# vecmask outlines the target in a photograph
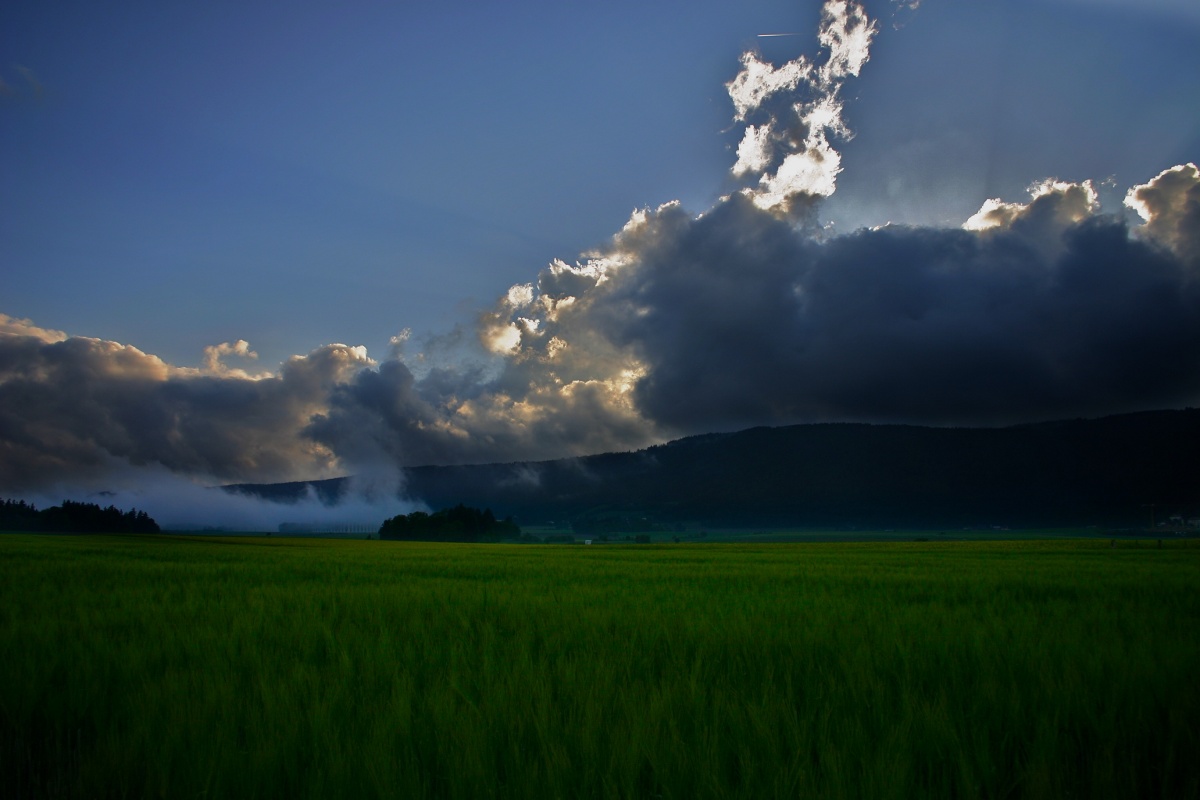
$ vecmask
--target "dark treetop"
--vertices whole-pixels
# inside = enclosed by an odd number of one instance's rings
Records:
[[[493,541],[520,536],[520,529],[510,517],[498,522],[490,509],[480,510],[459,505],[432,513],[414,512],[407,515],[400,515],[385,521],[380,528],[380,538],[430,541],[449,541],[462,542]]]
[[[0,504],[0,530],[12,531],[71,533],[154,533],[160,530],[156,522],[145,512],[134,509],[124,512],[110,505],[104,509],[95,504],[64,500],[62,504],[39,511],[31,504],[20,501],[7,500]]]

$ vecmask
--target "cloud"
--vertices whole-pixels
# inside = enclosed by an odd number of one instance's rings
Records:
[[[346,483],[337,502],[323,502],[311,488],[295,502],[274,502],[255,496],[202,485],[159,467],[135,467],[115,463],[106,480],[107,489],[91,491],[71,482],[41,487],[25,496],[41,509],[60,503],[64,498],[127,509],[145,510],[165,531],[218,530],[241,532],[279,530],[281,524],[301,525],[303,530],[375,531],[385,519],[426,507],[403,498],[399,472],[394,470],[357,476]]]
[[[825,61],[818,67],[802,55],[776,69],[749,52],[742,56],[742,69],[726,86],[735,110],[734,121],[747,123],[732,172],[736,177],[757,177],[759,185],[742,190],[761,208],[785,215],[807,212],[816,198],[833,195],[842,161],[831,140],[850,138],[851,132],[842,119],[842,104],[838,96],[845,78],[857,76],[868,60],[871,41],[878,30],[860,5],[842,0],[832,0],[824,5],[817,39],[828,52]]]
[[[754,52],[746,52],[741,56],[742,69],[726,87],[735,109],[735,121],[742,122],[746,121],[750,113],[761,107],[766,99],[776,94],[795,90],[800,83],[811,79],[813,68],[805,57],[801,56],[779,68],[762,61]]]
[[[1146,222],[1131,229],[1124,218],[1101,213],[1092,184],[1046,180],[1033,185],[1029,202],[989,201],[963,230],[895,226],[821,238],[736,192],[697,217],[676,203],[636,212],[608,244],[573,265],[556,259],[531,282],[510,289],[479,321],[479,339],[487,346],[498,329],[514,333],[497,355],[415,370],[400,353],[378,364],[361,348],[335,344],[289,359],[277,372],[252,375],[225,367],[222,358],[253,353],[244,340],[207,348],[203,369],[178,368],[130,346],[38,328],[29,321],[0,316],[0,485],[7,491],[68,481],[108,489],[123,464],[224,481],[301,479],[353,472],[386,475],[400,465],[513,461],[636,448],[675,434],[828,419],[985,425],[1193,404],[1200,396],[1200,289],[1194,216],[1200,173],[1185,164],[1130,190],[1129,200]]]
[[[1034,246],[1043,258],[1051,259],[1062,254],[1065,243],[1062,234],[1066,227],[1083,221],[1096,214],[1100,209],[1098,195],[1091,181],[1072,183],[1047,178],[1033,184],[1027,190],[1032,198],[1029,203],[1005,202],[998,198],[988,199],[979,210],[963,224],[963,229],[979,231],[1016,230],[1028,245]]]
[[[114,462],[143,466],[159,465],[172,472],[220,480],[256,480],[322,476],[336,471],[341,464],[337,456],[301,434],[305,425],[324,405],[332,387],[372,364],[363,349],[332,344],[282,364],[278,374],[252,379],[237,371],[177,368],[136,348],[114,342],[47,331],[6,316],[0,322],[0,487],[7,491],[70,479],[85,485],[108,482]]]
[[[772,160],[771,129],[769,125],[757,126],[748,124],[737,150],[738,157],[732,169],[734,176],[741,176],[749,172],[759,173],[768,168]]]
[[[272,377],[271,373],[265,372],[254,374],[249,373],[244,370],[230,367],[224,363],[224,359],[231,356],[245,359],[254,360],[258,358],[258,354],[250,348],[249,343],[245,340],[238,340],[232,343],[228,342],[204,347],[203,370],[209,374],[240,378],[259,379]]]
[[[336,387],[329,400],[329,410],[314,417],[304,432],[329,450],[356,462],[381,461],[408,465],[474,463],[553,458],[568,454],[597,452],[641,446],[655,440],[653,429],[632,405],[631,395],[635,373],[599,367],[598,354],[580,355],[577,365],[559,349],[565,345],[547,339],[544,348],[536,354],[525,351],[513,354],[498,374],[479,368],[438,368],[417,378],[404,362],[387,361],[374,370],[365,370]],[[583,372],[582,363],[596,367],[585,377],[572,377],[573,371]]]
[[[1200,261],[1200,171],[1195,164],[1189,163],[1165,170],[1148,183],[1132,187],[1125,198],[1125,205],[1136,211],[1146,223],[1142,231],[1146,238],[1164,245],[1186,261],[1195,262]]]
[[[674,204],[638,215],[593,262],[615,265],[583,292],[573,285],[570,311],[541,319],[538,337],[524,337],[513,360],[559,370],[545,343],[558,339],[571,354],[574,340],[602,338],[611,352],[606,373],[636,374],[627,400],[656,430],[695,431],[757,424],[839,419],[976,424],[1098,414],[1195,402],[1200,396],[1200,285],[1193,279],[1197,264],[1185,249],[1158,247],[1149,236],[1184,244],[1192,241],[1165,222],[1179,215],[1180,199],[1192,191],[1160,176],[1138,195],[1159,200],[1146,225],[1132,234],[1121,218],[1099,214],[1091,185],[1049,181],[1034,186],[1032,202],[993,208],[986,230],[887,227],[819,241],[737,194],[695,219]],[[535,304],[554,308],[564,299],[552,269],[543,274]]]
[[[0,342],[4,342],[2,337],[8,336],[27,337],[45,343],[59,342],[68,338],[66,332],[39,328],[29,319],[16,318],[0,313]]]

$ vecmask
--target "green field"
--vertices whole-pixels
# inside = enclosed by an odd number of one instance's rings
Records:
[[[456,545],[280,538],[1,536],[0,545],[0,795],[27,797],[664,797],[1200,797],[1200,542],[1079,540],[833,544],[558,546]]]

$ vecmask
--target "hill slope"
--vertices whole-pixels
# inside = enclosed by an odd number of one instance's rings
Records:
[[[752,429],[736,433],[695,436],[639,451],[539,462],[461,466],[428,466],[406,470],[406,493],[436,509],[457,504],[492,508],[498,516],[512,515],[525,524],[558,519],[601,530],[605,524],[644,518],[657,522],[724,526],[919,527],[984,525],[1146,525],[1152,510],[1161,521],[1171,514],[1200,516],[1200,410],[1189,409],[997,428],[934,428],[896,425],[824,424]],[[311,485],[326,502],[334,502],[348,487],[344,478],[308,483],[232,486],[227,489],[282,501],[299,498]]]

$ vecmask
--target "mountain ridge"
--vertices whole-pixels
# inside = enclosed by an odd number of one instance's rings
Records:
[[[523,524],[568,522],[580,529],[620,528],[637,523],[678,526],[839,528],[1079,525],[1144,526],[1152,515],[1197,517],[1200,507],[1200,409],[1182,409],[986,428],[850,423],[818,423],[695,435],[634,451],[530,462],[415,467],[403,469],[406,495],[436,509],[463,503],[515,518]],[[351,488],[349,477],[278,484],[238,484],[222,488],[279,502],[297,501],[311,490],[325,503],[333,504]]]

